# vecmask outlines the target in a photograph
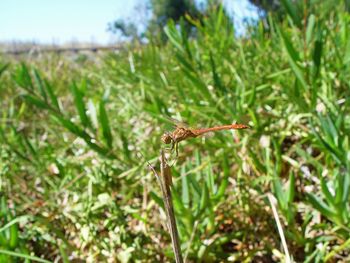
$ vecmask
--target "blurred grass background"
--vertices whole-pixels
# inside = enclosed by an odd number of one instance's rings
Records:
[[[34,58],[29,55],[17,59],[0,56],[0,192],[0,262],[40,261],[45,262],[173,262],[173,257],[159,188],[146,160],[159,167],[160,136],[171,127],[164,117],[168,116],[187,121],[191,126],[203,127],[235,122],[249,124],[253,129],[236,132],[221,132],[210,138],[193,139],[181,143],[179,161],[171,168],[174,176],[173,196],[183,252],[189,262],[282,262],[286,259],[267,195],[270,191],[274,196],[290,254],[295,262],[348,262],[350,241],[349,187],[350,183],[349,115],[350,17],[343,1],[306,1],[299,4],[284,0],[285,15],[269,14],[255,25],[250,26],[245,36],[235,36],[231,20],[220,5],[216,5],[200,20],[187,15],[177,25],[170,20],[164,29],[166,41],[155,34],[147,44],[133,43],[121,51],[104,53],[93,59],[73,59],[63,55],[47,54]],[[188,36],[186,28],[187,22],[195,26],[195,36]]]

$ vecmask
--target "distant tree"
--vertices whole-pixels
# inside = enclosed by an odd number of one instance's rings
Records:
[[[108,25],[108,30],[116,34],[120,32],[123,36],[133,39],[139,39],[140,36],[139,36],[137,28],[135,24],[133,23],[127,22],[121,19],[119,19]]]
[[[155,34],[161,36],[164,41],[165,37],[163,30],[164,27],[169,20],[173,20],[177,24],[183,16],[184,17],[186,14],[192,16],[190,17],[198,18],[202,16],[202,14],[196,5],[194,0],[151,0],[152,8],[152,17],[147,29],[150,34]],[[184,23],[186,31],[189,33],[192,27],[190,24],[185,21]]]
[[[177,23],[181,18],[187,14],[192,17],[199,18],[202,14],[199,9],[195,3],[195,0],[150,0],[150,9],[152,13],[152,17],[148,23],[146,30],[147,34],[158,34],[163,35],[163,28],[166,24],[168,20],[172,19]],[[108,30],[114,33],[120,32],[124,36],[129,37],[133,39],[140,39],[140,36],[138,32],[137,27],[133,22],[127,22],[124,20],[118,20],[113,22],[108,25]],[[191,26],[187,23],[185,24],[186,29],[190,30]]]
[[[160,26],[164,26],[170,18],[176,22],[182,17],[186,14],[193,16],[200,14],[193,0],[151,0],[153,16],[151,21]]]
[[[108,30],[114,33],[121,33],[123,36],[128,37],[134,40],[140,40],[143,36],[147,36],[147,38],[152,38],[152,36],[160,36],[161,41],[166,39],[163,29],[169,20],[173,20],[175,23],[179,23],[182,18],[188,15],[193,19],[202,21],[204,16],[208,15],[208,12],[212,12],[222,6],[222,0],[209,0],[203,1],[201,6],[198,5],[196,0],[150,0],[148,9],[151,13],[151,17],[147,24],[147,27],[145,31],[141,36],[134,21],[117,20],[109,24]],[[184,18],[182,24],[188,35],[196,32],[193,29],[193,25]],[[224,11],[225,16],[229,17],[228,13]]]

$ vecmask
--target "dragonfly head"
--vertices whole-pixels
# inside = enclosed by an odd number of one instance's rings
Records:
[[[163,143],[168,144],[172,143],[173,141],[173,140],[170,134],[168,133],[166,133],[162,135],[161,139]]]

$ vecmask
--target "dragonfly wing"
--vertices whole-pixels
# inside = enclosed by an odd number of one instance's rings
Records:
[[[176,127],[185,128],[189,128],[189,125],[186,123],[178,120],[171,117],[165,116],[165,119],[167,119],[167,121],[171,123]]]

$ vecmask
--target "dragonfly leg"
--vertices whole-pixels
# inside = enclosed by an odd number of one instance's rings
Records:
[[[178,159],[176,158],[171,162],[173,163],[169,164],[169,167],[173,167],[177,162]]]
[[[174,149],[174,144],[176,143],[172,142],[171,145],[171,147],[166,147],[164,148],[165,150],[170,152],[171,153],[172,153]]]
[[[178,157],[178,143],[175,144],[176,158]]]

